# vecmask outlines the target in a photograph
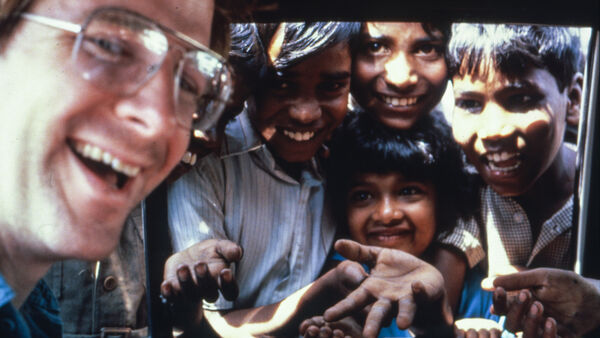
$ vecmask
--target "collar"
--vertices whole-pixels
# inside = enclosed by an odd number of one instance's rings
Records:
[[[251,109],[255,109],[253,104],[247,100],[244,106],[244,110],[231,121],[226,126],[224,139],[219,156],[220,159],[224,159],[249,154],[257,165],[274,176],[289,183],[295,184],[302,183],[295,180],[282,170],[277,164],[273,155],[260,136],[253,127],[249,117],[249,113]],[[323,180],[322,169],[315,156],[309,162],[306,170],[302,170],[301,181],[310,182],[319,182]]]
[[[2,275],[0,273],[0,307],[2,307],[11,301],[15,296],[14,292],[12,289],[4,279]]]

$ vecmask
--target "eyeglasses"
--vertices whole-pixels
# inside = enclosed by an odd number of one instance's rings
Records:
[[[103,90],[126,96],[134,94],[158,72],[169,50],[177,49],[181,55],[174,71],[174,87],[175,113],[178,124],[184,128],[205,131],[213,127],[218,120],[232,92],[232,76],[225,59],[186,35],[163,26],[135,12],[116,7],[101,7],[92,12],[86,19],[82,25],[29,13],[21,13],[23,18],[34,22],[73,33],[77,35],[71,54],[71,59],[83,78]],[[175,40],[178,44],[170,44],[170,40]]]

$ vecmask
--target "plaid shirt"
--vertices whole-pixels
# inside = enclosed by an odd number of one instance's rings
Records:
[[[482,224],[485,228],[485,232],[487,236],[487,244],[488,262],[490,269],[490,275],[501,271],[507,264],[522,266],[529,268],[542,267],[551,267],[565,269],[572,269],[571,262],[574,251],[571,245],[573,198],[571,197],[560,210],[543,223],[539,236],[535,242],[532,235],[531,226],[526,214],[522,207],[511,198],[500,196],[488,186],[481,189],[481,210]]]

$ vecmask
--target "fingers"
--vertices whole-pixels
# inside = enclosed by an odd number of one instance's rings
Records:
[[[384,323],[388,322],[391,315],[392,309],[392,305],[390,301],[384,300],[380,300],[376,302],[371,308],[366,319],[363,331],[363,335],[366,337],[377,337],[380,330],[384,325]]]
[[[218,284],[216,280],[212,276],[206,263],[202,262],[194,265],[194,270],[197,282],[197,287],[201,290],[201,296],[205,298],[208,302],[214,302],[218,297]]]
[[[199,301],[202,296],[194,281],[190,269],[185,265],[178,268],[177,272],[177,276],[181,289],[182,296],[186,298],[186,300],[191,302],[195,302]]]
[[[540,285],[544,281],[547,271],[544,269],[533,269],[503,276],[499,276],[494,279],[494,286],[499,286],[503,287],[506,291],[513,291],[523,289],[533,288]]]
[[[408,329],[412,323],[414,319],[415,314],[417,307],[411,295],[407,297],[403,298],[398,301],[398,314],[396,318],[396,322],[397,326],[401,329]]]
[[[371,267],[374,266],[377,260],[377,255],[382,249],[378,247],[366,246],[350,240],[343,239],[336,241],[335,246],[336,251],[346,258],[350,260],[359,262],[364,263]]]
[[[530,338],[539,337],[540,335],[539,333],[543,331],[542,327],[543,321],[543,307],[541,303],[535,300],[531,305],[524,321],[523,336],[525,338]]]
[[[545,320],[542,338],[554,338],[558,337],[558,326],[556,321],[552,318],[548,318]]]
[[[358,288],[336,304],[325,311],[323,315],[324,319],[329,322],[335,321],[340,319],[346,316],[349,316],[365,307],[371,300],[371,298],[367,290],[362,288]]]
[[[491,312],[496,315],[504,315],[507,313],[508,309],[508,303],[507,294],[505,290],[501,287],[497,287],[494,291],[492,296],[493,300],[492,310]]]
[[[231,270],[232,269],[224,269],[220,272],[219,279],[219,283],[222,294],[226,300],[232,301],[236,299],[239,293],[239,289],[236,281]]]
[[[231,241],[227,240],[219,240],[216,246],[216,251],[220,256],[224,258],[226,262],[230,263],[233,262],[237,262],[241,260],[243,253],[242,247]]]
[[[510,303],[506,316],[505,328],[511,332],[515,332],[520,331],[523,325],[524,316],[525,316],[530,307],[532,296],[530,290],[521,290],[518,295],[515,301]]]

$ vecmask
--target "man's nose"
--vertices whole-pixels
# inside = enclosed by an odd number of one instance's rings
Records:
[[[383,224],[391,224],[394,220],[398,220],[402,218],[404,214],[400,208],[396,204],[392,196],[384,196],[377,204],[376,209],[373,215],[373,219]]]
[[[388,84],[392,85],[401,89],[408,86],[415,85],[418,80],[418,76],[412,67],[409,59],[405,53],[400,52],[400,53],[393,54],[391,58],[386,62],[384,66],[385,72],[385,79]]]
[[[149,136],[162,133],[162,131],[172,129],[177,127],[176,108],[176,102],[174,96],[174,77],[175,73],[173,63],[168,57],[154,76],[145,83],[134,93],[120,99],[116,106],[116,114],[123,122],[143,135]]]
[[[290,103],[289,109],[290,117],[295,120],[303,124],[309,124],[321,118],[322,112],[321,107],[318,101],[315,97],[310,96],[308,97],[302,97],[297,99]]]

